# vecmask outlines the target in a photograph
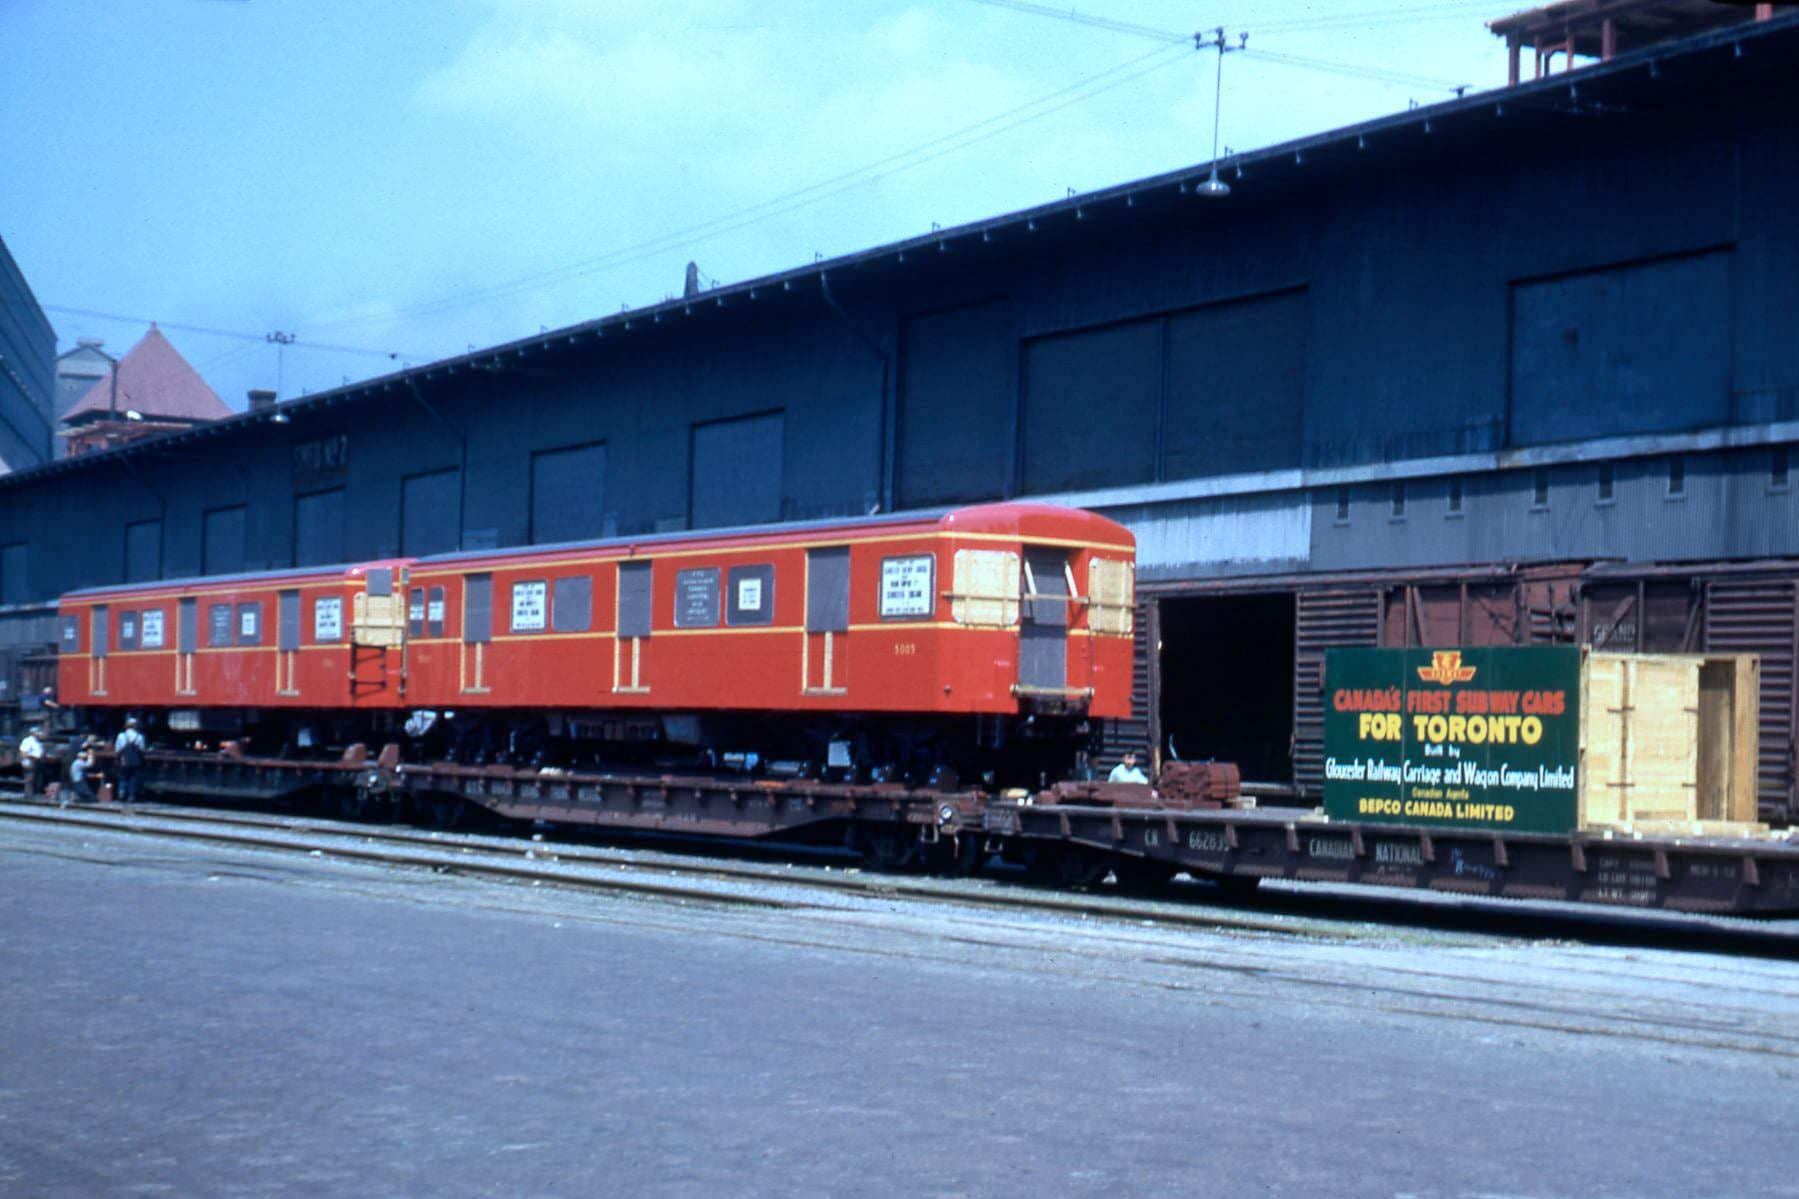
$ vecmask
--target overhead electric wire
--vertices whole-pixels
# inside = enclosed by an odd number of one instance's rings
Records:
[[[229,330],[212,327],[61,305],[44,304],[40,307],[46,311],[132,324],[151,325],[186,332],[258,343],[271,343],[270,334]],[[372,356],[396,360],[420,357],[400,351],[380,350],[295,339],[284,343],[289,348],[296,347],[334,352]]]
[[[602,269],[614,269],[716,237],[821,201],[986,140],[1171,65],[1174,57],[1122,78],[1112,77],[1180,48],[1197,46],[1197,36],[1058,8],[1028,0],[972,0],[976,2],[1159,41],[1161,48],[992,117],[849,171],[736,211],[587,259],[453,295],[368,316],[345,317],[304,327],[320,331],[442,313],[561,284]],[[1254,29],[1293,32],[1459,15],[1490,0],[1437,3],[1255,24]],[[1463,85],[1440,79],[1377,67],[1247,47],[1253,59],[1393,85],[1459,92]],[[1042,106],[1073,93],[1080,93],[1064,103]]]
[[[1439,0],[1427,4],[1268,21],[1259,19],[1246,22],[1207,20],[1206,27],[1248,28],[1252,33],[1318,31],[1461,17],[1481,9],[1491,9],[1496,6],[1489,0]],[[1123,21],[1027,0],[971,0],[976,3],[1124,34],[1166,42],[1191,44],[1205,36],[1201,33],[1186,33]]]
[[[973,0],[973,2],[1052,18],[1100,29],[1174,43],[1193,44],[1194,34],[1185,34],[1082,13],[1071,9],[1062,9],[1025,0]]]
[[[1488,0],[1461,0],[1457,3],[1439,3],[1268,22],[1256,21],[1246,27],[1252,36],[1275,30],[1282,33],[1317,32],[1465,15],[1475,6],[1492,7]],[[1401,71],[1263,50],[1253,45],[1232,46],[1232,50],[1245,49],[1266,60],[1378,82],[1459,92],[1465,85]],[[978,3],[1163,41],[1201,44],[1204,34],[1186,34],[1104,18],[1027,0],[971,0]],[[1224,22],[1221,27],[1232,28],[1234,23]]]
[[[1245,46],[1244,51],[1248,58],[1319,71],[1330,72],[1373,81],[1436,89],[1459,94],[1466,86],[1436,78],[1358,65],[1264,50],[1254,46]]]
[[[1189,48],[1184,40],[1182,46],[1168,45],[966,127],[822,181],[680,230],[608,252],[596,257],[491,286],[366,317],[353,317],[307,326],[317,331],[409,316],[430,315],[568,281],[600,269],[611,269],[704,241],[827,199],[987,140],[1134,81],[1182,60],[1175,52]]]
[[[1459,2],[1440,2],[1410,6],[1268,21],[1258,20],[1246,24],[1256,33],[1318,31],[1460,18],[1476,15],[1479,10],[1508,9],[1504,3],[1496,5],[1489,0],[1459,0]]]

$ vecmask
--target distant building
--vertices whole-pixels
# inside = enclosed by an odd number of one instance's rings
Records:
[[[1540,78],[1557,70],[1556,55],[1561,55],[1560,71],[1573,70],[1582,60],[1606,62],[1618,56],[1750,21],[1766,21],[1797,7],[1792,4],[1758,3],[1721,4],[1715,0],[1563,0],[1541,7],[1524,11],[1487,23],[1493,34],[1506,40],[1509,51],[1509,85],[1522,83],[1522,55],[1527,49],[1534,53],[1534,78]]]
[[[74,406],[111,368],[117,359],[105,351],[103,340],[95,338],[78,339],[76,347],[57,356],[55,366],[54,420],[60,432],[62,420]],[[66,456],[69,451],[67,438],[59,438],[58,456]]]
[[[0,239],[0,473],[39,466],[53,459],[55,442],[52,406],[52,367],[55,345],[54,333],[4,242]]]
[[[233,415],[229,409],[172,345],[155,324],[132,349],[97,376],[61,418],[71,456],[114,447],[154,434],[188,429]]]

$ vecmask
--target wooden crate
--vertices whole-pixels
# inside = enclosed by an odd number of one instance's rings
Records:
[[[1754,655],[1659,655],[1586,652],[1582,663],[1578,826],[1582,828],[1633,831],[1680,826],[1742,835],[1756,831],[1759,698],[1759,658]]]

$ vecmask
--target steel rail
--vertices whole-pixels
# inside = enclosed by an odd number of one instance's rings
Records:
[[[1019,910],[1140,925],[1144,923],[1340,941],[1367,939],[1370,934],[1353,931],[1295,927],[1277,921],[1234,914],[1203,914],[1164,907],[1146,908],[1115,899],[1089,900],[1012,891],[975,895],[892,878],[804,875],[715,864],[644,863],[636,859],[531,840],[517,847],[451,841],[420,834],[351,825],[338,832],[310,822],[286,823],[279,816],[262,822],[238,815],[216,820],[206,814],[90,806],[72,810],[39,803],[32,812],[0,807],[0,819],[80,827],[289,852],[302,852],[382,864],[423,867],[434,871],[536,882],[573,888],[642,893],[660,897],[789,909],[808,906],[794,901],[737,896],[707,889],[632,880],[596,879],[547,868],[475,863],[464,855],[537,858],[544,855],[563,866],[666,872],[680,877],[815,889],[874,899],[900,899],[995,910]],[[246,826],[302,837],[309,835],[331,839],[333,843],[272,839],[250,835],[152,826],[143,822],[151,819],[172,824]],[[342,839],[431,847],[450,859],[336,845]]]
[[[150,818],[172,824],[205,824],[418,847],[448,854],[552,859],[569,866],[630,871],[658,871],[685,878],[806,888],[872,899],[908,899],[1001,911],[1028,911],[1079,918],[1351,942],[1392,935],[1394,926],[1438,927],[1485,937],[1530,938],[1551,935],[1594,943],[1676,948],[1725,956],[1789,957],[1799,955],[1799,928],[1774,927],[1744,918],[1630,910],[1542,909],[1520,899],[1476,897],[1479,906],[1465,907],[1465,896],[1448,905],[1412,894],[1262,893],[1262,898],[1280,914],[1272,918],[1233,912],[1181,910],[1202,897],[1174,894],[1155,896],[1152,907],[1118,894],[1081,898],[1017,886],[980,895],[893,876],[807,873],[718,862],[654,861],[560,841],[491,839],[475,842],[446,834],[289,816],[173,806],[133,807],[83,805],[62,815],[114,817],[93,823],[114,831],[182,836],[178,830],[134,826],[129,818]],[[1287,920],[1375,926],[1372,931],[1283,923]],[[363,860],[401,864],[396,855],[365,854]],[[696,897],[729,902],[720,892],[701,890]],[[0,803],[21,804],[17,793],[0,792]],[[517,876],[536,882],[552,881],[539,871]],[[57,811],[51,803],[35,800],[29,807]],[[670,898],[688,898],[671,884]],[[0,807],[0,818],[15,815]],[[1310,910],[1328,904],[1330,912]]]

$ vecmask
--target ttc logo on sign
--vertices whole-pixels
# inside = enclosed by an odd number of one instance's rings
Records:
[[[1445,685],[1473,680],[1477,667],[1463,665],[1461,651],[1438,651],[1433,653],[1433,660],[1430,666],[1416,668],[1421,680]]]

